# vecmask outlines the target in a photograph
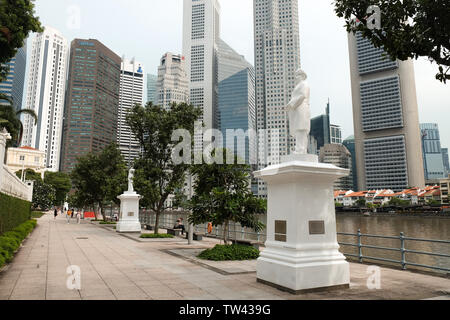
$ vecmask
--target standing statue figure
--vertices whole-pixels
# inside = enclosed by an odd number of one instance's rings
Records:
[[[310,88],[308,82],[306,81],[307,77],[306,73],[302,69],[298,69],[295,74],[296,77],[295,82],[296,85],[293,91],[291,100],[287,106],[286,109],[288,115],[290,128],[290,135],[296,138],[296,148],[294,154],[307,154],[308,142],[308,138],[311,128],[310,96]]]
[[[131,169],[129,170],[128,179],[128,191],[130,192],[134,192],[133,181],[134,177],[135,169]]]

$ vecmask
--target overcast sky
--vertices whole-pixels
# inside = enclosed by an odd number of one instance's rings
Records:
[[[87,38],[98,39],[120,56],[133,57],[143,63],[146,73],[156,74],[161,56],[166,52],[181,53],[182,47],[182,18],[183,0],[36,0],[36,12],[43,24],[51,26],[61,31],[70,42],[75,38]],[[328,98],[331,102],[331,123],[342,126],[344,139],[353,133],[353,124],[347,38],[343,21],[335,16],[331,0],[299,0],[301,55],[302,66],[308,74],[311,88],[311,105],[313,117],[324,112]],[[433,79],[438,69],[424,58],[415,62],[416,82],[419,107],[420,122],[437,122],[440,127],[442,147],[450,147],[450,84],[444,85]],[[248,61],[254,64],[253,52],[254,48],[253,35],[253,0],[219,0],[222,8],[221,17],[221,37],[238,52],[246,57]]]

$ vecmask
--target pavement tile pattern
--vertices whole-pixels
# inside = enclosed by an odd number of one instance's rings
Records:
[[[450,279],[385,268],[381,268],[381,288],[377,290],[367,288],[367,265],[351,263],[351,289],[327,291],[297,295],[293,295],[256,282],[256,265],[255,261],[245,262],[198,262],[194,255],[201,249],[211,247],[218,243],[216,239],[206,239],[201,242],[195,242],[194,246],[188,246],[187,240],[179,238],[172,241],[149,241],[141,242],[119,235],[111,228],[105,228],[85,220],[78,224],[73,220],[69,225],[62,216],[55,219],[48,213],[38,220],[38,226],[25,242],[11,264],[0,273],[0,300],[269,300],[292,299],[304,300],[327,299],[378,299],[450,299]],[[67,289],[71,276],[67,269],[70,265],[80,267],[80,289]]]

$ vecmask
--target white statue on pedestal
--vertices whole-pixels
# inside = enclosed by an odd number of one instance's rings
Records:
[[[129,170],[128,179],[128,192],[134,192],[133,182],[134,178],[135,169],[131,169]]]
[[[134,191],[133,182],[134,177],[135,169],[130,169],[128,175],[128,191],[117,197],[121,200],[120,211],[120,219],[116,227],[116,231],[120,233],[131,232],[141,233],[141,224],[139,218],[139,208],[140,195]]]
[[[294,153],[302,155],[307,154],[308,144],[308,136],[310,132],[311,126],[310,97],[310,88],[307,81],[307,75],[301,68],[295,72],[296,80],[296,86],[292,94],[291,100],[286,108],[289,120],[290,132],[291,135],[296,138],[296,149]]]

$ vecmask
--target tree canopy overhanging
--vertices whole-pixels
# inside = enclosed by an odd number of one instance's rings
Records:
[[[362,36],[370,40],[375,47],[384,49],[392,59],[406,60],[412,58],[426,57],[432,62],[437,63],[439,70],[436,79],[445,83],[450,79],[450,1],[445,0],[334,0],[336,16],[346,19],[347,32],[361,32]],[[380,29],[367,26],[370,21],[371,12],[367,10],[372,5],[379,6],[381,13]]]

